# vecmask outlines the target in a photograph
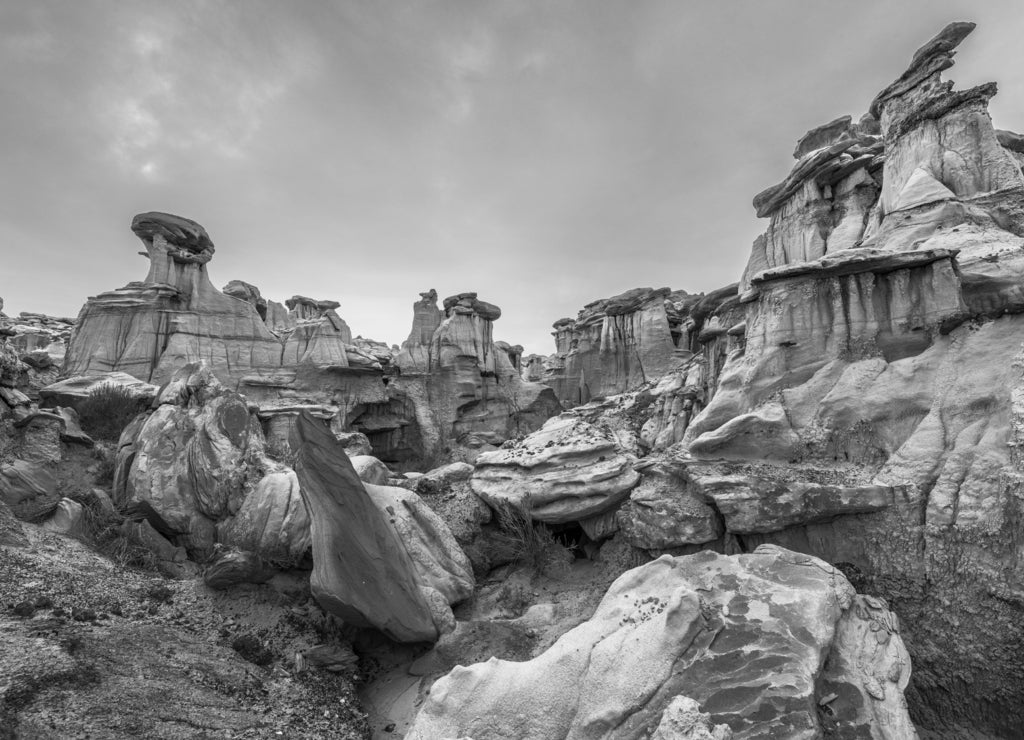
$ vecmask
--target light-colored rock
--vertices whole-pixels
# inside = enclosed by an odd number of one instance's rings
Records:
[[[681,558],[664,557],[623,574],[610,588],[591,619],[565,634],[544,654],[523,663],[493,659],[466,667],[459,666],[434,684],[407,737],[412,740],[467,736],[480,740],[513,737],[545,738],[644,737],[656,731],[676,696],[690,697],[710,716],[710,723],[729,725],[735,738],[776,737],[816,739],[824,733],[817,709],[825,660],[837,642],[837,626],[854,601],[854,591],[842,574],[821,560],[766,545],[751,554],[728,557],[709,552]],[[838,653],[850,660],[867,647],[854,640],[839,643]],[[896,719],[910,727],[905,713]]]
[[[359,455],[355,456],[350,456],[350,461],[359,478],[365,483],[370,483],[383,486],[387,484],[391,474],[387,467],[378,459],[370,455]]]
[[[406,551],[413,565],[417,582],[442,594],[449,604],[457,604],[472,595],[475,582],[470,561],[461,549],[445,521],[414,493],[402,488],[364,483],[364,488],[387,522],[393,527],[395,538]]]
[[[73,535],[78,534],[82,531],[84,510],[81,504],[67,497],[61,499],[51,516],[42,523],[42,528],[55,533]]]
[[[17,460],[0,466],[0,497],[18,518],[27,521],[36,520],[54,510],[62,498],[57,489],[57,478],[54,466],[46,463]]]
[[[372,454],[372,447],[369,440],[366,435],[359,432],[345,432],[336,435],[344,448],[347,455],[351,458],[357,456],[367,456]]]
[[[242,551],[257,553],[265,560],[282,563],[298,563],[311,546],[309,515],[300,493],[298,479],[294,471],[285,468],[268,472],[246,496],[237,513],[217,525],[217,538],[219,542]]]
[[[710,715],[701,712],[699,704],[689,697],[677,696],[669,704],[662,715],[661,720],[650,740],[731,740],[734,736],[727,725],[712,725]]]
[[[618,526],[625,540],[635,547],[647,549],[666,549],[692,544],[701,544],[715,540],[723,534],[721,518],[705,501],[705,495],[688,477],[684,467],[666,462],[644,467],[642,482],[631,491],[628,501],[617,514]]]
[[[817,484],[798,480],[774,480],[748,476],[699,477],[695,487],[701,494],[714,502],[715,506],[724,518],[727,531],[739,534],[761,533],[778,531],[794,525],[826,520],[836,516],[878,511],[895,503],[898,494],[891,486],[875,485],[851,486]]]
[[[898,740],[917,737],[916,729],[910,721],[904,692],[910,681],[911,659],[900,636],[900,621],[883,600],[871,596],[857,595],[851,608],[845,611],[837,626],[836,635],[823,673],[820,691],[835,698],[828,703],[823,723],[837,737],[869,736],[881,740]]]
[[[99,387],[106,385],[113,385],[125,390],[134,398],[142,402],[151,402],[159,392],[159,386],[144,382],[133,376],[123,372],[112,372],[83,376],[75,376],[63,379],[40,390],[40,397],[52,405],[75,407]]]
[[[548,421],[540,430],[505,448],[479,456],[471,482],[473,490],[494,508],[509,506],[525,510],[536,521],[555,523],[578,521],[613,508],[622,502],[641,477],[633,468],[635,458],[619,449],[613,435],[576,417],[565,415]]]

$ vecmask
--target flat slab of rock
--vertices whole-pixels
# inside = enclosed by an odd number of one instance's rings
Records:
[[[75,376],[54,383],[41,389],[40,396],[43,400],[53,405],[69,406],[73,407],[78,403],[84,400],[96,389],[104,385],[113,385],[125,389],[132,397],[141,401],[152,401],[159,392],[159,387],[142,381],[124,372],[114,372],[87,376]]]
[[[704,495],[712,499],[724,518],[727,531],[739,534],[766,533],[779,531],[791,526],[821,521],[841,515],[874,512],[888,507],[894,501],[894,487],[880,485],[864,485],[856,486],[826,485],[807,482],[772,480],[750,476],[737,475],[699,478],[697,485]]]

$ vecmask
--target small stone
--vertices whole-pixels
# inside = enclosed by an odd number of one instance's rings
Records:
[[[84,622],[92,622],[97,620],[97,613],[92,609],[88,607],[72,607],[72,617],[75,621]]]
[[[53,606],[53,601],[51,597],[44,595],[40,595],[33,600],[33,604],[36,609],[44,609],[49,608]]]
[[[12,610],[15,615],[23,617],[32,617],[36,609],[36,608],[32,602],[26,600],[19,602],[13,606]]]

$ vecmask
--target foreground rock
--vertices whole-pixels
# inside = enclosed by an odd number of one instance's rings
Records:
[[[264,558],[280,562],[299,562],[309,545],[309,522],[292,472],[266,457],[261,428],[240,395],[221,384],[203,362],[183,366],[162,390],[153,411],[133,421],[120,437],[114,488],[115,503],[142,513],[157,530],[178,541],[200,560],[212,554],[215,543],[252,551]]]
[[[302,415],[295,427],[293,445],[298,455],[296,470],[301,484],[302,496],[311,515],[314,568],[310,580],[313,597],[328,611],[357,626],[373,626],[399,642],[433,641],[455,626],[448,596],[469,595],[457,578],[461,575],[472,591],[472,570],[449,534],[443,539],[443,524],[435,517],[429,518],[429,530],[436,534],[425,543],[404,530],[404,518],[398,509],[407,506],[402,497],[409,492],[391,493],[391,489],[377,487],[368,495],[339,442],[324,425],[308,415]],[[374,503],[371,494],[381,499],[389,520]],[[413,515],[426,518],[422,509],[413,509]],[[463,573],[451,573],[454,563]],[[434,550],[439,540],[443,547]],[[434,579],[443,576],[443,584]]]
[[[523,663],[495,660],[456,669],[436,682],[408,737],[417,740],[467,736],[480,740],[514,737],[546,738],[647,737],[679,713],[678,697],[689,697],[717,724],[727,724],[735,738],[871,737],[906,740],[917,736],[907,714],[903,693],[911,670],[896,622],[880,602],[860,599],[840,572],[820,560],[774,547],[762,547],[752,554],[727,557],[708,552],[682,558],[666,557],[623,574],[609,589],[592,619],[562,636],[546,653]],[[822,718],[819,703],[831,708]]]

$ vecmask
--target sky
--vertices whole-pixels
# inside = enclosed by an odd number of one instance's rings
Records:
[[[795,141],[808,129],[847,113],[859,118],[875,94],[904,71],[914,51],[953,19],[978,22],[947,75],[961,88],[996,80],[1000,91],[990,107],[996,126],[1024,132],[1024,6],[1010,1],[680,0],[289,0],[0,0],[0,292],[8,316],[23,311],[75,316],[87,297],[145,278],[147,267],[129,225],[134,214],[155,209],[191,218],[204,225],[217,249],[208,271],[217,288],[236,278],[258,285],[265,297],[281,301],[295,294],[334,300],[354,333],[395,344],[405,340],[419,293],[435,287],[441,297],[471,290],[503,309],[494,338],[524,345],[528,353],[552,353],[551,324],[596,299],[646,285],[705,293],[739,279],[753,240],[767,225],[754,217],[751,198],[789,173]]]

